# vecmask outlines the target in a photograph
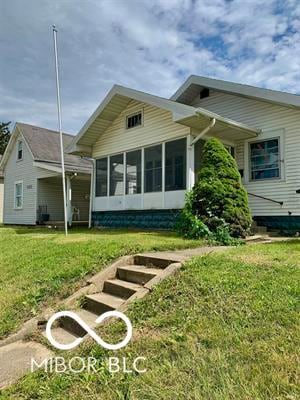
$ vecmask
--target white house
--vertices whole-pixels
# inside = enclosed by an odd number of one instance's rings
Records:
[[[0,224],[4,223],[3,222],[3,206],[4,188],[4,179],[3,170],[2,172],[0,168]],[[0,163],[1,161],[2,155],[0,155]]]
[[[9,142],[0,164],[0,170],[3,169],[5,182],[4,191],[4,199],[3,222],[9,224],[33,225],[47,223],[58,223],[64,220],[62,181],[61,174],[60,145],[58,132],[25,124],[16,123]],[[90,161],[77,156],[65,154],[65,162],[67,189],[68,222],[72,224],[72,219],[82,222],[88,222],[89,214],[90,180],[92,167]],[[63,140],[65,149],[72,141],[74,136],[63,134]]]
[[[92,183],[93,191],[91,205],[93,225],[114,226],[164,227],[172,226],[179,209],[183,207],[186,192],[193,187],[201,162],[201,152],[206,139],[213,136],[220,139],[235,157],[245,186],[248,192],[252,214],[259,223],[269,227],[300,228],[300,194],[295,193],[300,187],[300,97],[296,95],[196,76],[191,76],[170,99],[163,98],[120,86],[114,86],[74,139],[68,150],[73,154],[92,157],[94,161]]]

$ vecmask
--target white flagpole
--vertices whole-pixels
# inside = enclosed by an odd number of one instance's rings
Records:
[[[59,77],[58,64],[57,41],[57,30],[54,24],[52,27],[53,31],[54,48],[55,58],[56,81],[57,97],[57,102],[58,120],[60,140],[61,158],[62,177],[63,191],[64,213],[64,217],[65,235],[68,236],[68,224],[66,196],[66,190],[65,173],[64,156],[63,141],[62,126],[61,115],[60,92]]]

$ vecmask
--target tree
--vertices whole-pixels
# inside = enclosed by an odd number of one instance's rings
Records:
[[[1,156],[4,152],[9,141],[10,137],[10,131],[9,126],[11,122],[3,123],[4,122],[0,123],[0,154]]]
[[[243,187],[237,165],[234,159],[219,140],[212,138],[206,142],[203,151],[203,159],[197,182],[192,191],[192,212],[214,233],[222,223],[228,224],[230,234],[234,237],[245,237],[251,225],[251,215],[248,203],[248,197],[246,191]]]

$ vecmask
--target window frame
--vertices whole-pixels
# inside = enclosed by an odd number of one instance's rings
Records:
[[[17,142],[17,146],[16,151],[17,149],[16,156],[16,160],[18,161],[22,161],[23,159],[23,154],[24,150],[23,141],[24,140],[20,139]],[[21,157],[19,159],[19,152],[21,151]],[[21,149],[20,151],[19,146],[20,145],[21,145]]]
[[[165,141],[164,151],[164,192],[181,191],[186,191],[187,189],[187,142],[187,138],[180,138],[169,141]],[[184,187],[180,188],[172,189],[167,189],[166,182],[166,171],[168,166],[166,165],[167,155],[166,153],[167,149],[167,145],[171,143],[177,142],[180,141],[184,142],[184,153],[183,151],[184,157],[184,161],[182,165],[183,167],[183,179]],[[172,172],[174,172],[176,168],[176,164],[172,165]]]
[[[261,181],[263,182],[277,180],[282,180],[282,172],[281,161],[282,153],[281,142],[281,138],[278,134],[278,136],[272,136],[264,138],[262,138],[259,140],[249,141],[248,144],[248,181],[252,183],[260,182]],[[277,140],[278,142],[278,164],[279,176],[277,177],[264,178],[258,179],[252,178],[252,172],[251,151],[251,145],[257,143],[261,143],[271,141],[273,140]]]
[[[126,161],[125,152],[120,152],[122,153],[117,153],[109,156],[108,159],[108,172],[107,176],[108,182],[108,197],[114,197],[123,196],[124,194],[124,186],[126,182],[125,179],[126,179],[125,176],[124,170],[125,172]],[[118,156],[122,156],[122,163],[123,161],[122,168],[122,177],[123,175],[122,183],[123,187],[122,188],[122,192],[117,194],[111,194],[111,187],[112,183],[111,178],[112,180],[111,171],[111,160],[113,157],[117,157]]]
[[[125,118],[125,129],[128,130],[136,129],[142,127],[143,127],[144,123],[144,119],[143,110],[142,108],[141,110],[139,110],[130,114],[127,114]],[[141,114],[141,124],[135,126],[129,127],[128,126],[128,119],[135,116],[135,115],[139,115],[137,114]]]
[[[14,209],[17,210],[21,210],[23,209],[24,199],[24,187],[23,180],[19,180],[21,181],[15,181],[14,184]],[[17,185],[21,185],[21,193],[22,194],[18,195],[18,199],[20,196],[21,200],[21,205],[19,206],[17,206]]]
[[[143,148],[133,150],[125,152],[124,168],[125,170],[125,195],[133,196],[142,194],[143,184],[142,185],[143,177]],[[129,193],[128,181],[127,176],[128,172],[127,168],[128,164],[127,165],[128,155],[131,153],[136,153],[139,152],[140,154],[140,172],[139,170],[140,178],[139,176],[140,182],[140,186],[139,190],[135,193]],[[136,182],[138,182],[138,170],[137,168]],[[136,186],[138,187],[137,183]]]
[[[95,179],[94,186],[95,194],[95,198],[103,198],[108,197],[109,193],[109,172],[110,174],[109,167],[109,157],[107,156],[99,158],[98,157],[95,161]],[[99,160],[103,160],[106,159],[106,194],[104,195],[97,195],[97,161]]]
[[[164,193],[165,191],[164,163],[165,163],[164,159],[165,151],[165,143],[167,142],[162,142],[147,146],[144,147],[143,174],[143,179],[144,185],[143,183],[144,190],[143,194],[156,193]],[[159,147],[160,145],[161,151],[161,167],[153,169],[161,169],[161,188],[160,190],[146,191],[146,181],[145,177],[146,173],[146,150],[155,147]]]

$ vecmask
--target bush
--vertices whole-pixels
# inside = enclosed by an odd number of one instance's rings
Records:
[[[199,173],[198,180],[193,189],[193,196],[192,213],[208,226],[211,231],[216,231],[223,221],[228,224],[230,234],[234,237],[245,237],[251,225],[252,220],[248,203],[248,196],[242,184],[237,165],[234,159],[219,140],[212,138],[206,142],[203,152],[203,160],[202,167]]]
[[[205,237],[226,244],[231,244],[235,241],[231,238],[245,237],[251,225],[252,220],[248,203],[248,196],[241,182],[240,175],[235,161],[219,140],[213,138],[207,141],[204,147],[202,167],[199,173],[198,180],[191,192],[187,194],[185,206],[182,212],[177,226],[180,232],[187,238],[196,238]]]

